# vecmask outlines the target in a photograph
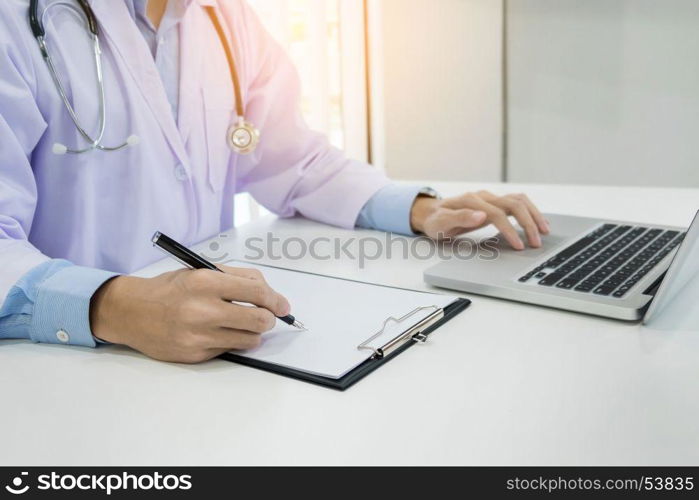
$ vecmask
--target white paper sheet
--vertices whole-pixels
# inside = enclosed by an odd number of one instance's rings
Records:
[[[379,331],[385,319],[390,316],[400,317],[419,307],[432,305],[443,308],[457,300],[458,297],[391,288],[280,269],[231,262],[227,265],[258,268],[273,288],[287,297],[292,306],[292,314],[307,327],[308,331],[301,331],[278,320],[275,328],[264,335],[262,345],[254,350],[233,352],[239,355],[335,379],[339,378],[372,356],[372,351],[356,349],[358,345]],[[371,344],[378,346],[413,326],[433,312],[427,309],[411,316],[400,324],[389,324],[383,334]]]

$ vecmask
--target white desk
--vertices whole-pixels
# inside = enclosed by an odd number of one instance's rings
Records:
[[[413,348],[343,393],[217,360],[196,367],[156,362],[122,348],[83,349],[9,341],[0,343],[1,407],[0,464],[17,464],[561,464],[699,464],[699,333],[652,331],[641,326],[474,296],[471,308],[439,330],[426,345]],[[543,210],[686,226],[699,204],[698,189],[626,189],[622,188],[491,185],[491,191],[527,191]],[[301,220],[280,221],[270,217],[230,232],[219,252],[244,255],[243,238],[273,230],[279,237],[353,236],[348,232]],[[376,282],[424,289],[420,272],[431,262],[396,259],[370,262],[361,276]],[[360,276],[357,262],[348,260],[319,262],[308,259],[274,264],[341,276]],[[446,194],[478,188],[474,185],[431,183]]]

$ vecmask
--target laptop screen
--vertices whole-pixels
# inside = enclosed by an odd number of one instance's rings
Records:
[[[689,228],[683,242],[679,247],[675,256],[644,318],[644,323],[648,323],[652,317],[658,316],[692,280],[699,279],[699,211]]]

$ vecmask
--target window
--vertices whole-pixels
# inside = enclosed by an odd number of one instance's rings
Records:
[[[363,160],[368,158],[367,112],[364,37],[364,2],[360,0],[247,0],[270,33],[288,53],[298,70],[302,86],[301,108],[305,118],[311,128],[325,133],[333,145],[346,151],[349,156]],[[252,220],[266,212],[255,204],[247,194],[241,194],[236,201],[236,225]]]

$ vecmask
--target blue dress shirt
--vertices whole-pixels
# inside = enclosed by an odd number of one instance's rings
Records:
[[[116,274],[96,269],[77,266],[65,260],[55,259],[31,269],[13,286],[0,309],[0,338],[23,338],[42,343],[59,343],[94,347],[97,343],[91,333],[89,318],[90,301],[96,290]],[[147,0],[124,0],[152,53],[174,115],[178,113],[179,87],[179,23],[189,0],[170,0],[157,30],[149,20],[146,12]],[[409,235],[413,234],[410,225],[410,209],[421,188],[414,186],[394,184],[382,188],[366,203],[358,217],[356,226]]]

